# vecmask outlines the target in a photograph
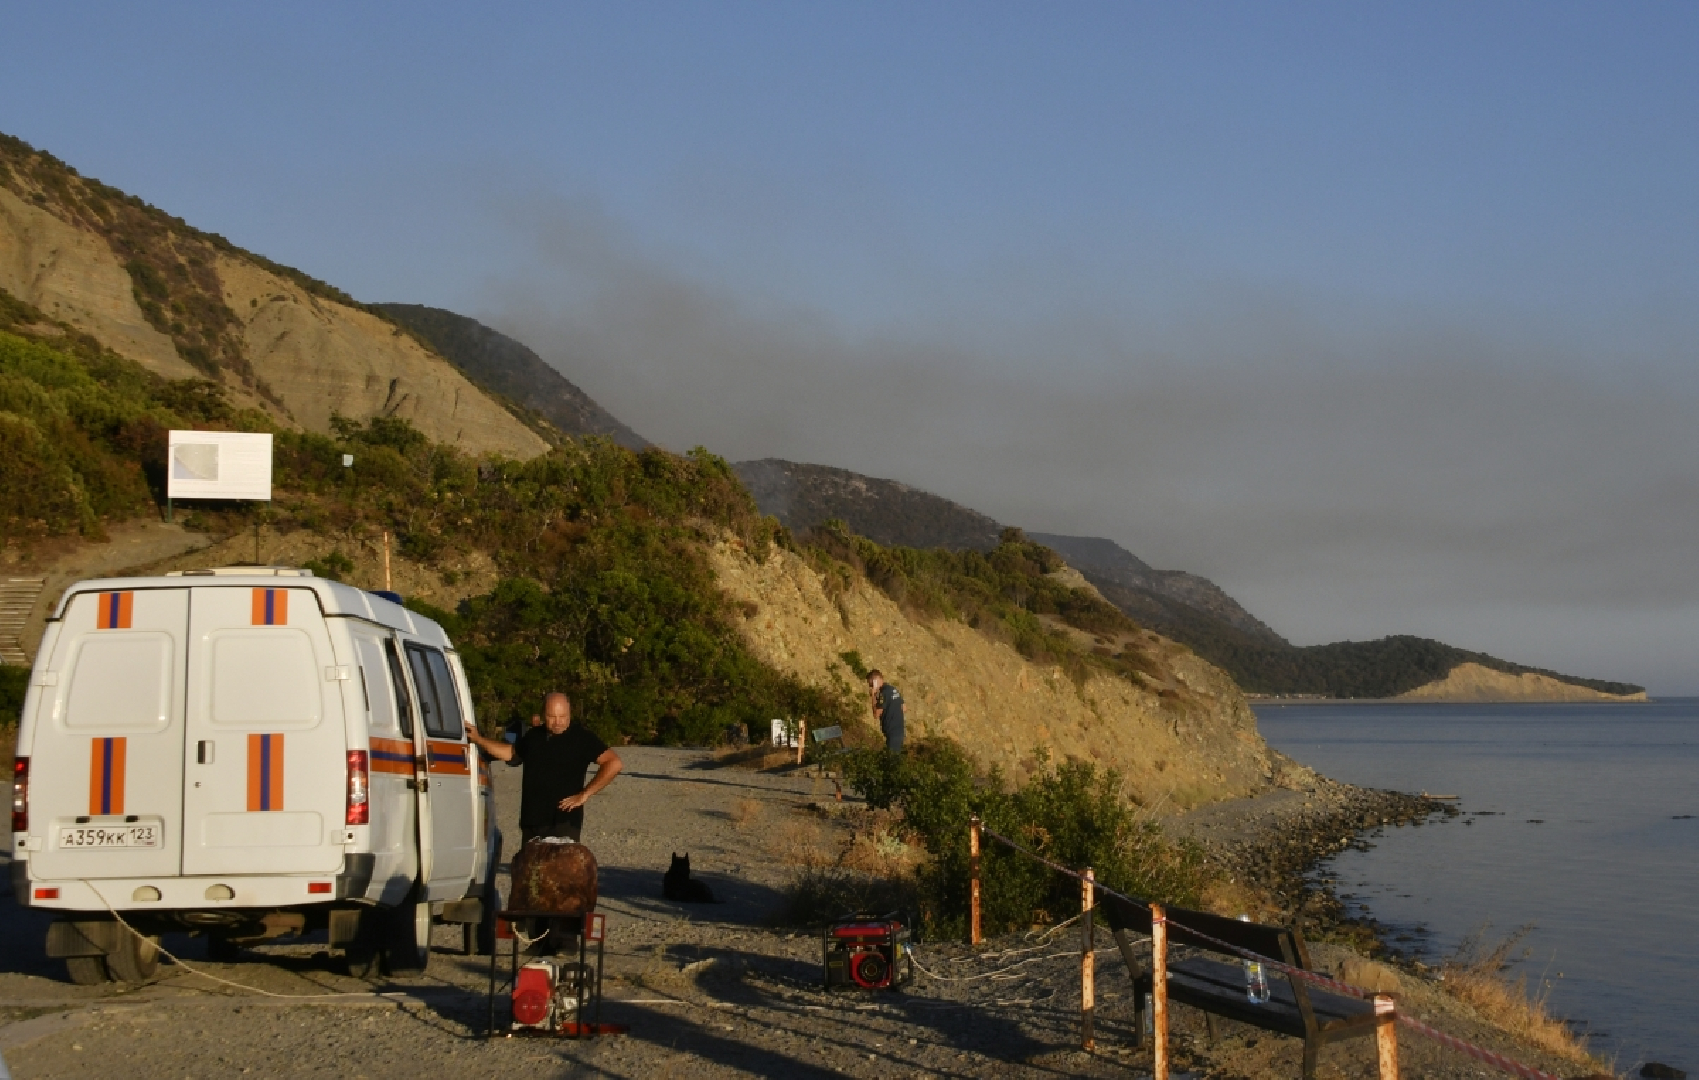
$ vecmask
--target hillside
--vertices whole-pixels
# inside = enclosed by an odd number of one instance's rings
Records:
[[[1166,633],[1194,637],[1213,632],[1234,631],[1246,640],[1278,647],[1289,643],[1208,579],[1183,571],[1157,571],[1115,542],[1108,539],[1033,532],[1031,538],[1057,551],[1110,599],[1139,622]]]
[[[402,418],[430,439],[470,451],[529,459],[547,450],[549,440],[417,339],[335,288],[240,248],[94,179],[12,137],[0,135],[0,288],[59,323],[168,380],[207,379],[223,387],[233,405],[259,409],[284,426],[328,434],[334,415],[360,420],[375,416]]]
[[[443,309],[403,303],[378,303],[370,307],[416,334],[477,384],[540,415],[560,431],[573,436],[595,435],[606,437],[629,449],[641,450],[649,444],[528,347],[472,319]]]
[[[922,617],[859,574],[845,580],[807,553],[778,550],[760,561],[733,544],[721,543],[711,553],[718,580],[744,612],[740,630],[751,650],[766,662],[824,693],[835,693],[865,711],[857,667],[879,667],[903,692],[911,737],[943,736],[957,740],[982,768],[994,768],[1021,780],[1035,771],[1041,749],[1056,759],[1079,757],[1120,771],[1135,802],[1171,810],[1264,791],[1284,766],[1257,734],[1255,719],[1231,679],[1190,652],[1150,634],[1124,644],[1143,670],[1122,676],[1106,666],[1067,666],[974,628],[961,618]]]
[[[1110,539],[1030,532],[1030,538],[1056,551],[1112,604],[1138,624],[1183,644],[1231,675],[1245,692],[1259,695],[1346,698],[1391,698],[1414,694],[1430,700],[1633,700],[1644,696],[1643,688],[1629,684],[1573,677],[1410,636],[1302,647],[1293,646],[1208,579],[1182,571],[1158,571]],[[990,550],[1001,527],[988,517],[952,501],[903,484],[826,467],[767,459],[734,466],[762,509],[799,534],[835,518],[852,531],[886,545],[953,550]],[[1490,680],[1451,675],[1464,664],[1504,676]]]
[[[933,494],[890,480],[878,479],[827,466],[807,465],[772,458],[736,463],[733,467],[764,513],[773,516],[798,535],[833,518],[847,523],[853,532],[886,546],[989,551],[997,545],[1001,526],[987,516]]]
[[[0,563],[9,574],[60,578],[67,551],[83,565],[129,566],[101,552],[110,525],[156,518],[164,431],[174,426],[269,431],[275,436],[274,501],[268,505],[201,503],[180,507],[182,528],[205,537],[204,549],[142,562],[148,572],[245,561],[253,553],[372,587],[379,584],[380,535],[393,537],[395,582],[447,628],[461,649],[480,717],[491,726],[528,714],[546,689],[572,687],[585,722],[611,740],[713,744],[737,728],[760,733],[773,715],[865,728],[855,649],[911,682],[917,732],[965,739],[976,761],[1017,781],[1031,774],[1042,752],[1085,755],[1126,772],[1140,797],[1181,806],[1261,789],[1276,767],[1233,683],[1189,652],[1138,629],[1088,588],[1064,580],[1060,558],[1008,529],[991,552],[935,553],[887,547],[827,528],[798,543],[762,515],[726,463],[706,453],[633,452],[606,440],[568,441],[526,461],[474,455],[432,441],[397,416],[338,422],[329,435],[287,428],[265,409],[236,407],[208,380],[167,380],[0,290],[0,451],[8,454],[8,484],[0,488]],[[15,709],[23,669],[0,671],[0,699]],[[842,638],[824,633],[832,618],[843,626]]]

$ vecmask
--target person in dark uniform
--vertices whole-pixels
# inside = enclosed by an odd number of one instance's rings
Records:
[[[881,672],[876,669],[867,673],[873,711],[885,738],[887,752],[901,755],[905,734],[903,700],[900,691],[895,687],[885,682]]]
[[[621,758],[588,728],[572,725],[570,701],[565,693],[551,693],[545,698],[542,724],[524,729],[513,744],[483,736],[468,722],[467,736],[493,759],[507,762],[511,767],[526,766],[522,783],[520,825],[523,844],[537,837],[581,839],[585,804],[612,781],[622,769]],[[590,764],[598,766],[597,774],[585,784]]]

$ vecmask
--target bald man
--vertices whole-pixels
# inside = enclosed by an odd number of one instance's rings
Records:
[[[544,699],[543,724],[526,729],[513,744],[483,736],[469,723],[467,727],[468,737],[494,759],[508,762],[510,766],[526,765],[522,790],[520,824],[523,844],[537,837],[562,837],[581,840],[585,804],[612,781],[622,769],[621,758],[588,728],[573,725],[570,701],[564,693],[550,693]],[[586,784],[587,770],[592,763],[598,766],[598,773]]]

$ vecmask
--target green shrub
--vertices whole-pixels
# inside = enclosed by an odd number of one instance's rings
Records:
[[[1139,817],[1121,794],[1121,778],[1112,770],[1100,772],[1092,763],[1071,760],[1052,767],[1041,754],[1041,771],[1015,790],[1006,789],[999,774],[978,775],[962,747],[947,740],[923,740],[901,758],[876,750],[853,750],[846,759],[845,778],[875,808],[901,807],[905,822],[931,854],[918,882],[922,918],[930,934],[956,937],[965,933],[969,890],[969,827],[971,815],[978,813],[986,827],[1053,861],[1078,871],[1091,866],[1098,882],[1131,896],[1196,907],[1206,880],[1201,850],[1191,843],[1169,843],[1155,823]],[[994,841],[982,845],[981,876],[982,927],[993,934],[1068,918],[1079,911],[1080,883]]]

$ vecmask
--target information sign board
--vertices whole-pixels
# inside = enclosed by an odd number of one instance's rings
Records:
[[[273,438],[271,434],[171,430],[168,435],[167,494],[170,499],[217,499],[271,501]]]

